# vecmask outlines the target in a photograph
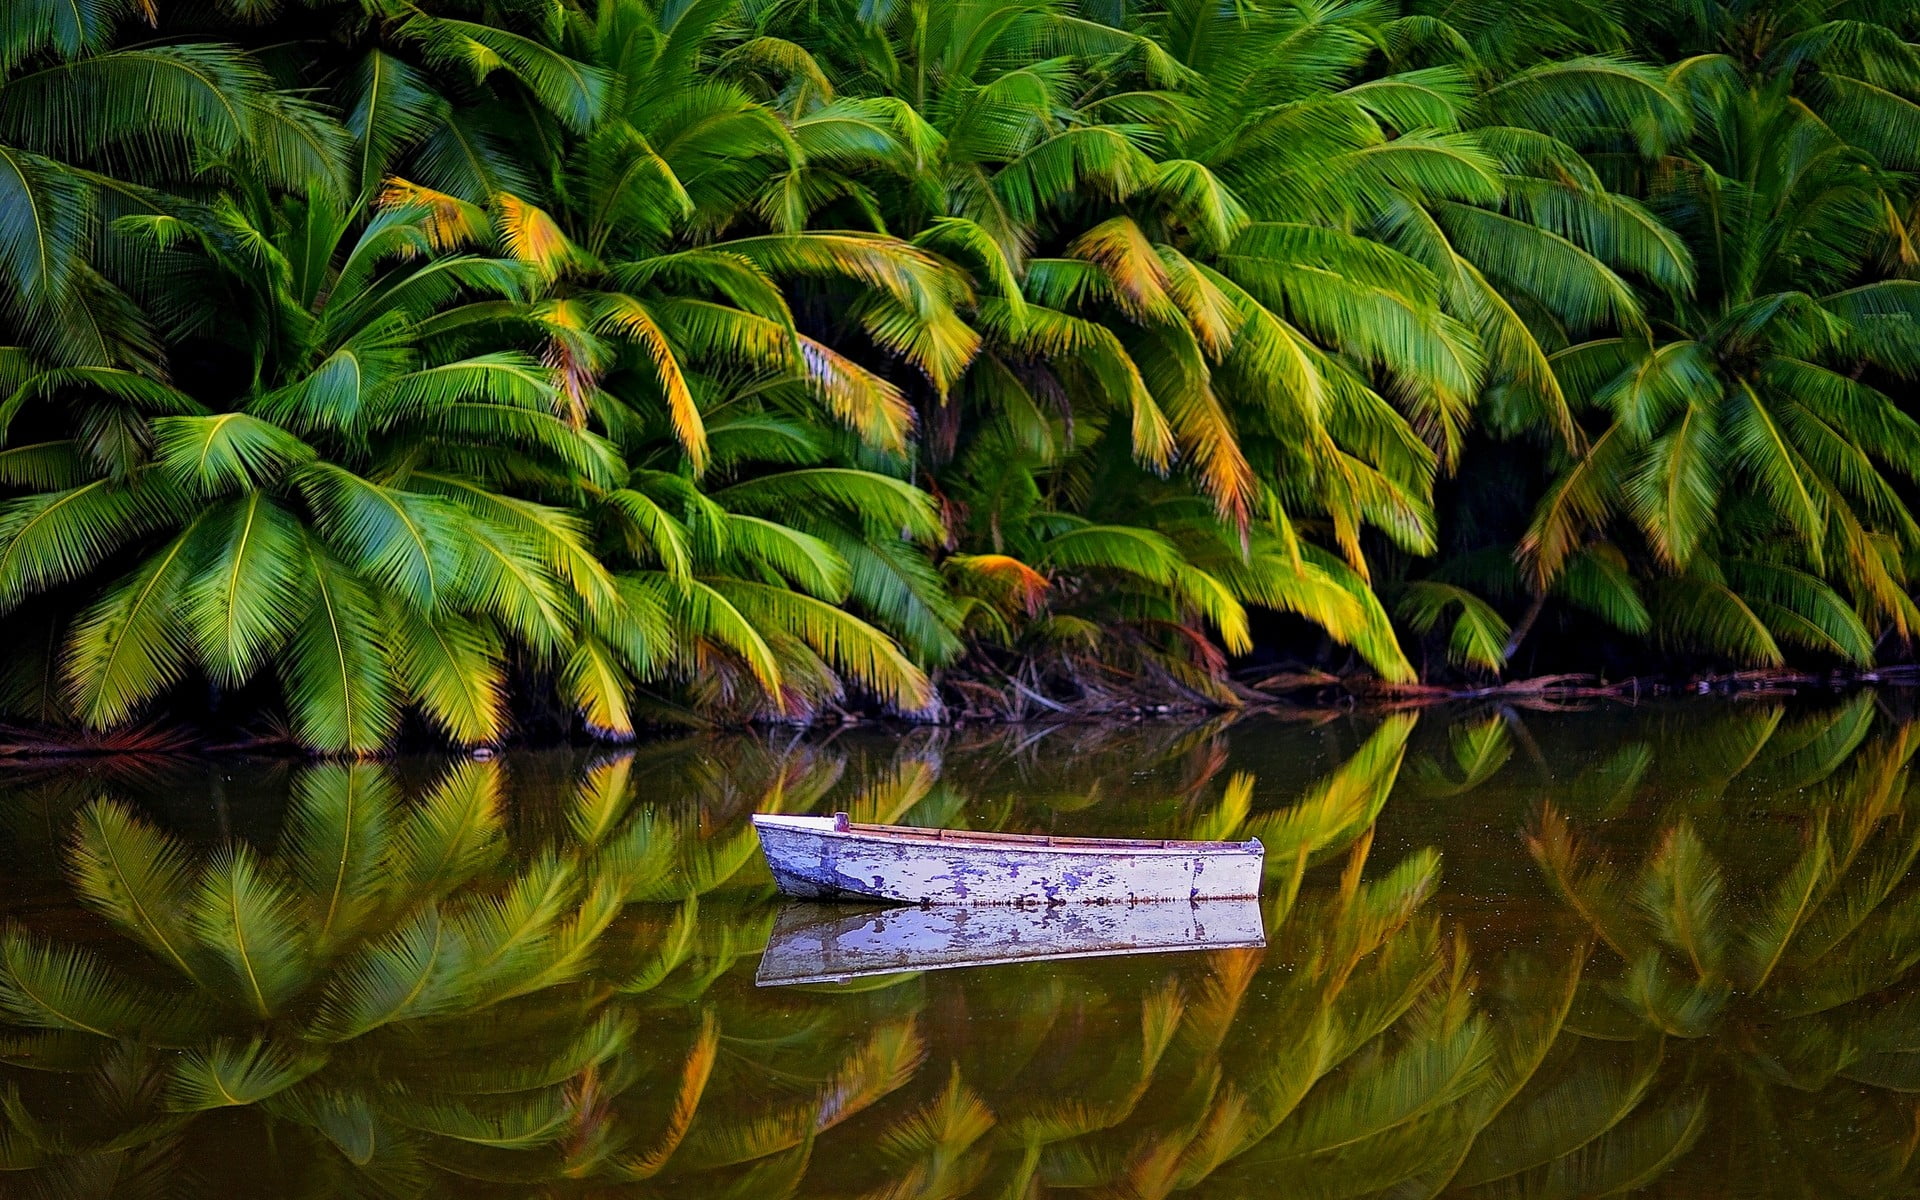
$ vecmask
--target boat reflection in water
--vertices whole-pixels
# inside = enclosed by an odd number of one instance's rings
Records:
[[[806,903],[787,904],[780,909],[755,979],[759,986],[838,982],[871,975],[1021,962],[1182,951],[1264,947],[1265,941],[1260,903],[1252,899],[1105,905],[892,907],[858,909]]]

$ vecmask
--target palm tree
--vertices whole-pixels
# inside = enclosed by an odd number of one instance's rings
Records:
[[[784,389],[808,390],[864,437],[897,450],[905,433],[888,386],[795,330],[773,275],[790,270],[892,271],[902,288],[928,286],[928,264],[912,248],[852,236],[738,240],[717,251],[684,251],[662,243],[656,195],[623,196],[648,136],[629,119],[659,111],[631,52],[639,5],[609,6],[601,25],[608,54],[626,54],[617,108],[580,150],[580,243],[511,192],[490,190],[479,205],[427,186],[389,178],[371,215],[317,197],[307,203],[266,198],[122,219],[120,238],[144,241],[150,273],[139,284],[173,344],[224,347],[251,367],[193,383],[196,392],[241,394],[210,404],[159,383],[53,374],[24,363],[9,411],[80,384],[106,393],[88,439],[69,434],[49,411],[44,436],[7,452],[9,482],[32,492],[9,508],[9,602],[83,578],[128,544],[169,537],[89,611],[74,633],[51,636],[33,702],[43,716],[73,715],[96,727],[125,721],[195,664],[228,690],[276,660],[298,737],[319,750],[369,752],[391,742],[403,710],[415,706],[453,741],[497,742],[506,732],[507,671],[553,680],[590,729],[603,736],[630,736],[633,689],[642,682],[697,677],[719,689],[701,698],[738,715],[805,713],[838,695],[843,675],[905,710],[932,699],[923,673],[880,631],[835,606],[853,590],[935,656],[950,643],[938,580],[897,531],[930,541],[936,530],[924,498],[889,477],[827,466],[825,445],[789,412]],[[730,474],[770,447],[776,461],[814,467],[777,478],[737,479],[724,510],[678,476],[680,456],[660,454],[653,413],[698,472],[709,458],[696,390],[732,404],[736,432],[725,444]],[[400,154],[399,143],[377,145],[386,117],[355,120],[365,187]],[[678,167],[694,179],[725,155],[725,139],[679,147]],[[809,533],[765,516],[798,498],[820,500]],[[375,101],[401,103],[407,71],[373,49],[370,71],[393,71]],[[694,189],[711,222],[728,187],[709,178]],[[48,699],[53,640],[71,708]],[[242,320],[225,320],[197,289],[218,289]],[[779,134],[750,107],[739,124]],[[587,521],[608,527],[607,541],[589,539]]]
[[[1401,638],[1434,639],[1454,667],[1499,672],[1546,613],[1578,608],[1628,636],[1762,665],[1796,652],[1861,665],[1911,630],[1913,428],[1892,397],[1913,367],[1911,146],[1920,81],[1910,13],[1889,4],[1691,4],[1655,15],[1550,4],[1162,4],[1081,11],[1057,3],[668,5],[622,0],[520,6],[257,2],[180,10],[22,0],[0,22],[0,391],[0,608],[22,624],[0,699],[36,721],[116,728],[203,678],[211,696],[282,693],[295,737],[326,752],[374,752],[416,723],[460,744],[499,742],[518,719],[623,740],[647,720],[805,720],[849,704],[938,718],[942,691],[964,711],[1026,712],[1155,696],[1235,705],[1229,658],[1252,649],[1260,609],[1303,617],[1391,684],[1417,678]]]
[[[851,231],[808,231],[778,197],[804,150],[774,113],[698,73],[719,10],[665,18],[640,3],[602,5],[587,54],[613,80],[602,115],[574,153],[551,212],[509,199],[496,202],[492,223],[509,230],[503,250],[524,255],[541,276],[541,298],[526,315],[547,341],[546,358],[559,369],[566,416],[604,430],[636,468],[619,488],[593,490],[588,510],[607,534],[606,560],[633,568],[622,580],[656,600],[669,625],[648,671],[592,645],[590,718],[596,729],[631,732],[622,683],[661,674],[704,679],[702,706],[737,715],[807,715],[854,683],[899,710],[923,710],[934,698],[922,671],[888,637],[900,637],[919,664],[936,665],[955,649],[942,588],[923,552],[941,533],[925,496],[898,478],[912,417],[895,385],[802,331],[789,295],[818,283],[887,295],[933,324],[956,321],[946,295],[958,282],[927,253],[898,240]],[[453,220],[480,227],[488,222],[454,198],[400,181],[391,194],[425,197]]]
[[[93,446],[61,429],[57,410],[42,418],[51,437],[7,450],[11,480],[39,489],[7,504],[0,525],[0,569],[8,605],[91,574],[131,547],[132,567],[78,616],[65,640],[62,668],[73,713],[92,727],[123,723],[195,665],[218,687],[243,688],[268,666],[277,668],[297,734],[320,750],[370,752],[390,742],[403,708],[412,703],[458,742],[488,742],[503,736],[507,645],[552,662],[572,649],[576,630],[621,624],[625,602],[571,514],[523,497],[543,485],[565,491],[578,479],[609,486],[623,468],[610,445],[555,416],[553,374],[529,355],[508,350],[462,353],[456,332],[472,311],[521,294],[521,270],[514,262],[443,249],[432,211],[418,205],[390,208],[359,229],[338,205],[285,200],[249,213],[228,202],[194,220],[162,215],[140,221],[156,262],[152,308],[177,336],[227,347],[237,393],[216,407],[159,383],[102,408],[113,438]],[[49,395],[63,378],[56,371],[29,381],[21,395]],[[501,480],[532,481],[517,496]]]
[[[1753,663],[1778,665],[1786,642],[1852,663],[1870,663],[1883,633],[1905,638],[1916,614],[1901,580],[1917,532],[1896,481],[1915,477],[1916,426],[1883,389],[1912,370],[1911,284],[1875,270],[1868,249],[1881,222],[1887,178],[1861,150],[1842,140],[1776,85],[1748,79],[1728,60],[1704,57],[1675,67],[1672,81],[1701,122],[1689,152],[1655,166],[1646,179],[1652,204],[1694,249],[1700,286],[1657,313],[1647,336],[1598,337],[1558,352],[1555,367],[1570,392],[1604,418],[1585,453],[1565,467],[1537,508],[1520,551],[1534,577],[1551,582],[1589,541],[1605,538],[1627,522],[1642,541],[1622,548],[1654,566],[1653,617],[1663,639]]]
[[[1245,649],[1243,603],[1297,611],[1356,645],[1383,674],[1405,679],[1409,669],[1366,582],[1358,530],[1370,523],[1416,548],[1432,537],[1425,499],[1437,458],[1364,375],[1375,367],[1390,373],[1401,395],[1458,411],[1478,375],[1472,338],[1438,311],[1438,286],[1418,265],[1349,234],[1351,206],[1269,211],[1253,222],[1237,187],[1268,188],[1281,165],[1263,143],[1193,139],[1247,102],[1209,87],[1202,53],[1158,22],[1123,31],[1037,4],[835,13],[840,37],[774,24],[831,63],[848,59],[851,47],[887,46],[884,69],[863,49],[848,83],[882,91],[887,107],[824,98],[817,88],[793,87],[776,101],[868,134],[837,153],[873,146],[868,160],[907,177],[863,202],[888,224],[970,270],[981,349],[962,375],[929,371],[922,409],[939,489],[965,522],[971,549],[1065,574],[1064,597],[1081,571],[1133,597],[1094,616],[1024,587],[1055,639],[1081,621],[1139,629],[1176,675],[1206,683],[1183,627],[1212,628],[1232,650]],[[1380,167],[1359,190],[1393,185],[1397,168],[1433,157],[1411,143],[1380,145],[1281,190],[1304,196]],[[1242,31],[1248,62],[1298,31],[1278,15]],[[1344,562],[1299,538],[1295,522],[1324,514]],[[991,607],[996,581],[960,564],[970,608]],[[1298,158],[1388,141],[1377,125]],[[1033,46],[1054,46],[1080,57],[1035,67]],[[1187,479],[1174,486],[1153,481],[1178,461]],[[1274,84],[1222,72],[1239,87]],[[1094,496],[1121,517],[1089,512]],[[940,190],[909,185],[931,175]],[[1001,604],[1000,625],[1020,614]],[[1018,572],[995,564],[1002,584]]]
[[[183,194],[203,197],[248,177],[258,185],[324,197],[340,192],[345,137],[316,106],[273,85],[258,61],[232,46],[208,41],[120,44],[120,26],[137,18],[155,19],[151,5],[124,0],[77,6],[46,0],[21,0],[0,19],[0,275],[6,286],[3,377],[11,393],[35,367],[54,366],[78,372],[65,381],[70,388],[98,381],[131,389],[163,373],[163,348],[128,290],[139,274],[142,248],[119,232],[119,218],[180,212]]]

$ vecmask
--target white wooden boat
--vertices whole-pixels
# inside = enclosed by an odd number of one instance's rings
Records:
[[[1131,904],[1258,897],[1264,850],[1258,839],[1241,842],[1108,839],[974,832],[854,823],[841,812],[832,817],[756,814],[753,819],[767,861],[780,891],[795,898],[874,901],[926,905],[992,905]]]
[[[931,907],[906,906],[850,911],[845,906],[785,905],[779,912],[755,977],[759,986],[771,986],[846,981],[865,976],[996,964],[1137,954],[1261,947],[1265,945],[1261,909],[1255,899],[1130,905],[1060,905],[1045,907],[946,905]]]

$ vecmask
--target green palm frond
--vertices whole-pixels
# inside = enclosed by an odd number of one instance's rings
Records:
[[[243,846],[220,851],[209,861],[188,910],[188,925],[201,947],[220,965],[219,987],[233,1003],[261,1018],[271,1017],[308,985],[313,967],[310,956],[311,932],[302,927],[298,902],[292,889],[276,876],[276,871]]]
[[[623,741],[632,737],[634,728],[628,697],[632,689],[629,674],[612,649],[596,637],[589,635],[578,639],[573,651],[561,672],[559,681],[564,694],[593,736],[612,741]]]
[[[186,921],[191,884],[186,851],[181,845],[149,826],[120,803],[102,798],[89,803],[77,817],[68,864],[72,881],[83,902],[113,922],[188,979],[200,980],[203,964]]]
[[[1493,280],[1536,297],[1554,311],[1574,333],[1602,327],[1643,328],[1644,320],[1641,303],[1633,287],[1602,260],[1561,235],[1532,223],[1465,204],[1438,205],[1438,217],[1455,247]]]
[[[413,479],[484,522],[476,534],[498,546],[518,544],[535,551],[545,574],[560,580],[591,614],[603,614],[617,605],[616,587],[610,571],[588,547],[583,521],[573,512],[481,487],[470,480],[439,472],[418,472]],[[470,567],[479,556],[472,556],[467,563]]]
[[[287,642],[310,591],[306,568],[306,543],[298,520],[285,509],[256,491],[212,510],[197,535],[204,547],[194,575],[187,585],[187,619],[203,665],[214,681],[234,687],[244,682]]]
[[[357,938],[372,911],[384,884],[389,842],[397,801],[390,780],[379,769],[363,764],[322,764],[303,774],[296,784],[283,857],[303,889],[311,941],[321,956]]]
[[[1872,636],[1856,611],[1830,585],[1813,575],[1787,567],[1752,561],[1731,561],[1725,567],[1729,583],[1740,591],[1742,597],[1779,640],[1784,640],[1863,665],[1873,660]]]
[[[332,976],[322,996],[312,1035],[325,1042],[347,1042],[395,1022],[426,1018],[452,1009],[465,999],[459,984],[465,952],[445,923],[437,907],[429,906],[382,938],[365,945],[342,963]]]
[[[198,1112],[216,1108],[250,1106],[290,1088],[325,1065],[325,1058],[257,1039],[245,1044],[220,1038],[201,1049],[186,1052],[177,1061],[170,1075],[166,1101],[169,1109],[180,1112]]]
[[[1181,565],[1178,549],[1165,536],[1152,530],[1121,526],[1085,525],[1069,529],[1045,543],[1038,561],[1047,565],[1070,570],[1102,570],[1123,572],[1160,585],[1167,585]]]
[[[772,571],[785,578],[790,585],[810,595],[835,602],[844,599],[849,581],[849,565],[834,548],[822,539],[777,522],[740,514],[728,514],[721,537],[728,557]]]
[[[387,606],[385,627],[392,632],[393,666],[404,683],[409,701],[459,745],[489,744],[503,739],[508,729],[505,647],[496,631],[484,622],[470,620],[448,610],[424,614],[406,603]]]
[[[350,86],[352,101],[343,123],[356,142],[353,159],[356,186],[363,191],[375,188],[386,178],[398,156],[430,135],[436,117],[444,118],[447,105],[424,74],[406,62],[377,48],[368,52],[356,70]]]
[[[0,66],[8,70],[35,53],[50,48],[66,59],[99,50],[107,44],[116,22],[138,8],[136,0],[78,5],[60,3],[55,0],[27,0],[12,11],[4,28],[5,40],[0,42]]]
[[[175,474],[183,486],[205,495],[220,495],[232,490],[269,484],[293,465],[312,459],[314,451],[283,429],[242,413],[228,413],[215,416],[162,417],[153,423],[157,463]]]
[[[1549,580],[1559,574],[1569,558],[1579,549],[1590,529],[1604,522],[1621,504],[1619,475],[1630,454],[1629,435],[1616,426],[1595,441],[1581,458],[1564,471],[1539,502],[1518,548],[1519,555],[1538,579]]]
[[[1384,606],[1363,578],[1340,558],[1304,542],[1301,547],[1304,558],[1324,572],[1353,599],[1360,610],[1360,622],[1342,631],[1344,641],[1353,646],[1383,678],[1390,682],[1401,683],[1414,681],[1416,674],[1398,641]]]
[[[1693,252],[1682,238],[1661,222],[1657,216],[1632,198],[1591,186],[1575,186],[1519,177],[1507,181],[1507,204],[1514,213],[1567,239],[1614,270],[1631,272],[1674,294],[1688,294],[1698,282]]]
[[[512,74],[547,108],[576,129],[584,129],[592,123],[606,101],[611,82],[604,70],[572,60],[538,41],[491,25],[422,15],[408,22],[402,34],[420,39],[435,60],[466,65],[480,79],[498,68]]]
[[[112,551],[163,520],[176,500],[171,488],[150,476],[126,483],[100,479],[68,489],[12,500],[0,508],[0,608],[15,607],[28,594],[70,580],[94,568]]]
[[[746,620],[768,628],[781,629],[800,639],[852,682],[880,697],[891,707],[910,713],[926,708],[934,698],[931,686],[923,672],[881,631],[831,603],[780,588],[733,579],[712,580],[713,591],[726,598]]]
[[[1628,508],[1663,558],[1676,567],[1684,567],[1707,532],[1722,481],[1718,420],[1712,406],[1690,404],[1671,430],[1654,441],[1624,488]]]
[[[82,183],[52,161],[10,147],[0,146],[0,197],[4,197],[6,218],[0,222],[0,268],[5,270],[8,284],[21,296],[53,298],[71,288],[90,213],[89,196]]]
[[[691,558],[685,526],[655,498],[633,489],[619,489],[608,494],[605,501],[609,509],[618,515],[624,526],[624,541],[629,551],[638,560],[649,565],[657,564],[671,574],[683,577],[691,572]]]
[[[82,482],[82,466],[76,445],[70,438],[54,441],[15,446],[0,452],[0,481],[8,486],[46,491],[73,487]]]
[[[1408,583],[1396,607],[1399,614],[1415,631],[1428,634],[1435,632],[1446,620],[1448,612],[1457,609],[1448,637],[1448,657],[1453,661],[1498,672],[1505,665],[1510,627],[1484,599],[1458,586],[1430,580]]]
[[[835,523],[820,530],[824,539],[847,562],[849,570],[849,596],[874,622],[900,642],[923,667],[952,661],[963,648],[956,631],[962,620],[943,575],[912,542],[852,533]]]
[[[198,519],[152,555],[128,577],[111,586],[72,628],[65,660],[65,675],[69,694],[81,719],[92,728],[107,728],[129,720],[141,706],[181,678],[189,662],[191,641],[177,614],[185,608],[196,564],[192,551],[198,544]]]
[[[789,505],[826,502],[842,507],[852,516],[874,529],[889,529],[917,540],[934,541],[943,531],[931,497],[909,483],[874,472],[835,467],[818,467],[768,474],[716,491],[714,500],[727,507],[773,517],[780,516]]]
[[[1506,123],[1547,131],[1578,141],[1587,131],[1599,128],[1629,129],[1646,153],[1658,153],[1687,134],[1692,123],[1686,108],[1657,70],[1622,59],[1590,56],[1546,64],[1517,73],[1490,90],[1483,102]]]
[[[400,717],[399,696],[379,640],[378,610],[364,586],[321,546],[308,541],[306,569],[310,582],[310,599],[286,655],[278,665],[296,730],[307,743],[326,750],[371,753],[386,743]]]
[[[688,657],[693,639],[708,639],[741,658],[760,687],[770,695],[779,696],[782,670],[767,640],[727,597],[706,581],[690,578],[678,578],[660,573],[641,573],[624,577],[623,582],[639,601],[670,613],[676,628],[687,641],[677,648],[681,657]]]
[[[1655,581],[1652,591],[1655,626],[1661,638],[1673,645],[1727,655],[1741,662],[1777,667],[1784,659],[1776,637],[1752,606],[1720,580],[1699,573]]]
[[[1554,595],[1601,617],[1618,628],[1637,635],[1649,631],[1652,619],[1638,585],[1629,570],[1620,551],[1611,545],[1600,544],[1585,548],[1571,558],[1553,586]]]
[[[409,890],[422,895],[441,895],[456,889],[493,864],[502,851],[501,779],[498,769],[481,763],[462,763],[450,769],[421,800],[395,822],[388,866],[392,876],[405,881]]]

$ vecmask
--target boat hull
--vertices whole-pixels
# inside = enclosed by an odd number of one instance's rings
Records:
[[[755,977],[759,986],[842,982],[866,976],[1012,963],[1184,951],[1256,948],[1266,945],[1258,901],[1242,900],[1107,906],[1063,905],[1041,908],[980,906],[894,907],[852,912],[838,906],[792,905],[781,908]]]
[[[1260,843],[1100,843],[1087,838],[1072,845],[1046,845],[1046,839],[982,841],[911,837],[837,828],[834,819],[759,815],[754,818],[766,860],[782,893],[796,898],[929,905],[990,905],[1131,904],[1253,898],[1259,894],[1263,857]]]

